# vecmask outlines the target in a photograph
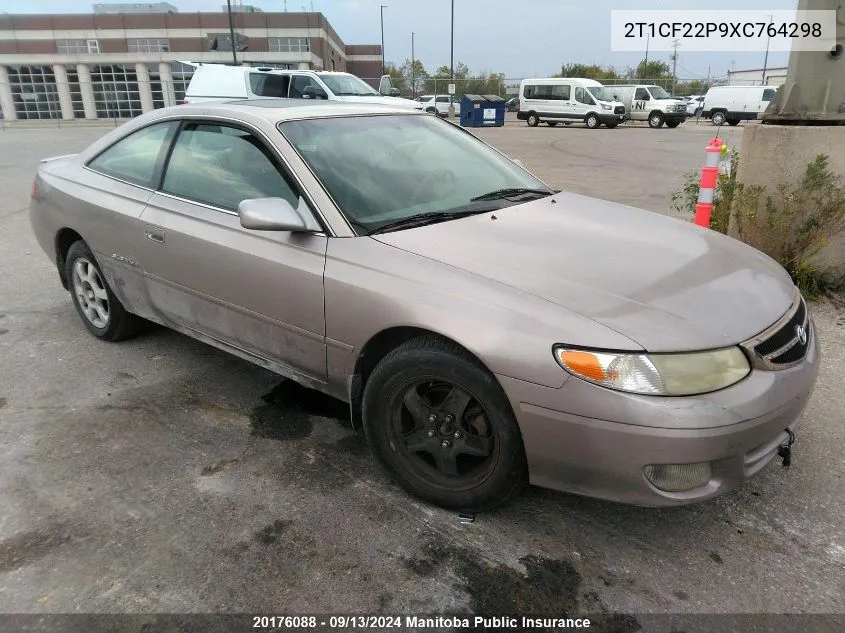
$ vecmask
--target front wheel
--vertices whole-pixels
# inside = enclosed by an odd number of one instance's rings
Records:
[[[664,118],[662,114],[658,112],[653,112],[655,113],[650,114],[648,121],[649,127],[654,128],[660,128],[664,122]]]
[[[597,129],[600,125],[599,117],[595,114],[588,114],[585,120],[585,124],[587,128],[592,129]]]
[[[465,511],[480,511],[502,504],[518,493],[527,481],[527,469],[521,434],[506,396],[493,376],[463,349],[454,344],[435,337],[422,337],[404,343],[383,358],[367,381],[364,390],[362,411],[365,433],[371,448],[397,482],[410,493],[442,507]]]
[[[680,125],[680,121],[667,121],[666,124],[668,128],[672,129],[676,128]]]
[[[534,113],[530,113],[527,118],[527,122],[528,126],[533,127],[537,127],[540,122],[538,115]]]
[[[70,290],[73,303],[84,324],[91,333],[98,338],[110,341],[117,341],[131,337],[137,333],[142,323],[140,318],[126,311],[106,282],[103,274],[93,254],[85,243],[80,240],[71,245],[66,257],[66,277],[69,281]]]

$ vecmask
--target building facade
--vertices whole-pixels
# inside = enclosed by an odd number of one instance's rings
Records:
[[[0,15],[0,109],[5,120],[129,118],[150,110],[180,103],[193,73],[191,62],[233,63],[227,13],[184,13],[172,11],[152,13],[106,13],[50,15]],[[381,75],[381,47],[377,45],[346,45],[322,13],[260,13],[236,12],[233,17],[238,63],[251,66],[346,71],[369,80]]]

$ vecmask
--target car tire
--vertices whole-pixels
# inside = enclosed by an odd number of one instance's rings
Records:
[[[662,114],[658,112],[652,112],[649,116],[648,123],[649,127],[656,129],[661,127],[664,122],[664,118]]]
[[[677,128],[680,124],[680,121],[666,121],[666,126],[671,129]]]
[[[427,113],[432,114],[438,114],[437,110],[434,108],[427,108],[426,111]]]
[[[508,400],[494,376],[466,351],[454,343],[433,336],[414,339],[399,346],[381,360],[367,381],[363,392],[362,415],[365,434],[371,449],[397,483],[413,495],[444,508],[463,511],[482,511],[505,503],[520,491],[527,481],[527,465],[520,431]]]
[[[540,122],[539,116],[534,112],[528,114],[526,121],[527,121],[528,126],[533,127],[537,127]]]
[[[720,126],[724,124],[726,120],[726,116],[724,112],[716,112],[712,114],[711,119],[713,125]]]
[[[595,129],[599,128],[601,124],[599,119],[597,115],[593,113],[589,113],[585,118],[585,124],[587,128],[591,129]]]
[[[114,342],[129,338],[137,334],[143,323],[140,318],[126,310],[111,290],[92,252],[81,239],[72,244],[65,259],[65,272],[74,306],[87,329],[97,338]]]
[[[730,126],[737,126],[740,122],[739,120],[735,119],[728,119],[727,122]]]
[[[557,124],[557,122],[553,121],[548,121],[547,124],[550,127],[555,127]]]
[[[612,129],[616,128],[618,125],[618,123],[614,122],[610,123],[607,123],[605,124],[607,128]]]

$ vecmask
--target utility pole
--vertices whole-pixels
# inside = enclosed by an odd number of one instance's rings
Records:
[[[231,0],[227,0],[228,23],[229,27],[231,47],[232,47],[233,65],[237,67],[237,63],[236,48],[237,48],[234,34],[232,13],[231,6]]]
[[[679,40],[677,38],[673,43],[673,47],[674,51],[672,57],[673,62],[672,81],[672,95],[674,96],[676,88],[676,82],[677,80],[676,75],[676,71],[677,59],[678,55],[677,50],[680,44]]]
[[[385,73],[385,59],[384,36],[384,28],[383,9],[388,7],[388,5],[380,5],[381,15],[381,41],[382,63],[382,75],[386,74]]]
[[[454,0],[451,0],[451,43],[450,66],[450,78],[453,84],[454,82]]]
[[[770,41],[771,37],[769,36],[767,39],[767,44],[765,53],[762,80],[762,85],[766,85],[766,81],[767,63],[769,53]],[[773,22],[773,16],[774,15],[770,14],[770,26]]]
[[[649,47],[650,37],[650,33],[647,33],[647,40],[645,54],[645,59],[643,65],[643,71],[641,79],[646,79],[646,73],[649,71],[647,70]]]
[[[412,99],[415,98],[415,65],[414,42],[415,32],[412,32],[411,35],[411,81],[412,95]]]

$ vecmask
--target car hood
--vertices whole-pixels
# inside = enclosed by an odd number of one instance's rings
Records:
[[[763,253],[722,234],[651,212],[578,195],[562,193],[551,197],[453,221],[373,236],[381,242],[524,291],[607,326],[652,352],[702,350],[737,344],[765,330],[788,310],[794,298],[795,287],[783,268]]]
[[[399,97],[377,96],[353,96],[348,95],[344,96],[337,96],[336,99],[347,102],[376,104],[400,107],[406,107],[418,109],[422,109],[422,103],[415,101]]]

